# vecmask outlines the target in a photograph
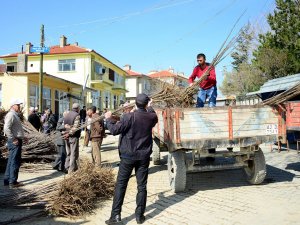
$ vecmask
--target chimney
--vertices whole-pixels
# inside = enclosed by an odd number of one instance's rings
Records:
[[[77,46],[78,46],[78,42],[76,42],[72,45]]]
[[[60,47],[63,47],[67,45],[67,39],[63,34],[60,38]]]
[[[32,46],[31,42],[27,42],[29,43],[26,43],[25,52],[25,54],[30,54],[30,47]]]
[[[123,65],[123,69],[126,70],[131,70],[131,65],[127,64],[124,66]]]
[[[174,68],[173,68],[170,66],[168,70],[169,72],[174,74]]]

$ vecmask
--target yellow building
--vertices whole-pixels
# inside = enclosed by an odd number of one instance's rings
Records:
[[[25,72],[21,73],[11,72],[5,73],[0,73],[0,107],[1,107],[7,110],[10,108],[10,102],[11,98],[18,98],[24,100],[24,111],[26,118],[28,115],[28,111],[30,106],[38,107],[39,101],[39,91],[38,87],[39,83],[39,73],[33,73]],[[80,102],[81,96],[82,86],[78,84],[44,73],[43,104],[44,108],[46,107],[51,108],[53,112],[57,115],[62,116],[62,114],[65,110],[69,110],[74,102]]]
[[[50,46],[50,53],[44,54],[43,71],[56,77],[73,82],[85,87],[95,89],[96,91],[83,93],[83,102],[79,102],[83,105],[89,106],[93,105],[100,109],[107,108],[114,109],[119,105],[121,100],[125,101],[125,82],[126,72],[122,69],[92,49],[85,48],[78,46],[78,43],[71,44],[67,44],[67,38],[63,35],[60,39],[60,44],[55,46]],[[6,65],[6,71],[11,72],[40,72],[40,54],[34,53],[30,53],[30,49],[32,45],[28,43],[23,53],[17,53],[0,56]]]

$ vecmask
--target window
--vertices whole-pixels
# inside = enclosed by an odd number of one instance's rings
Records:
[[[104,102],[105,108],[110,108],[110,99],[111,97],[110,92],[106,91],[104,93]]]
[[[95,61],[94,64],[95,73],[101,75],[105,73],[105,69],[103,68],[102,64]]]
[[[102,107],[102,103],[101,92],[99,91],[95,92],[92,92],[92,105],[96,107],[98,108],[96,109],[100,108],[101,111]]]
[[[65,60],[58,60],[58,70],[63,72],[66,71],[75,71],[76,67],[75,59],[69,59]]]
[[[40,108],[38,107],[39,103],[39,90],[38,86],[34,85],[30,85],[30,106],[32,107],[36,107]]]
[[[119,74],[117,73],[115,73],[115,81],[113,81],[117,84],[119,84]]]
[[[102,64],[98,63],[99,62],[94,61],[94,71],[95,73],[93,77],[92,78],[92,79],[99,80],[103,80],[103,75],[105,72],[105,68],[103,68]]]
[[[43,88],[43,108],[51,108],[51,89],[47,88]]]
[[[63,116],[63,112],[69,110],[70,103],[68,95],[68,93],[56,90],[55,91],[55,114],[60,116],[61,117]]]
[[[0,83],[0,107],[2,107],[2,83]]]
[[[7,63],[7,66],[6,71],[9,72],[17,72],[17,63]]]
[[[112,109],[117,109],[118,96],[116,95],[114,95],[114,99],[113,106],[114,108]]]
[[[115,81],[115,72],[111,69],[109,67],[109,80],[114,81]]]
[[[38,107],[39,109],[39,87],[36,85],[30,85],[30,94],[29,99],[30,97],[30,106],[34,107]],[[45,107],[51,108],[51,89],[43,87],[43,109],[42,109],[43,111]]]

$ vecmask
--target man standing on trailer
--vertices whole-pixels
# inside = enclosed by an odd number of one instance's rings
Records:
[[[204,107],[206,99],[208,99],[208,106],[211,107],[215,107],[216,105],[217,92],[215,67],[213,67],[210,71],[206,79],[203,80],[200,84],[199,91],[197,97],[197,102],[196,107]],[[193,85],[194,80],[203,76],[206,71],[210,68],[210,64],[206,62],[206,56],[202,53],[201,53],[197,55],[197,62],[198,64],[194,69],[189,79],[190,86]]]

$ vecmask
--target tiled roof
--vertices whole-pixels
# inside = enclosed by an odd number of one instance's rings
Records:
[[[125,70],[129,76],[140,76],[144,74],[131,70]]]
[[[169,77],[176,77],[176,74],[172,73],[171,72],[167,70],[163,70],[163,71],[153,73],[149,75],[149,77],[154,78]]]
[[[49,54],[60,54],[77,53],[82,53],[91,52],[92,50],[69,44],[63,47],[58,46],[60,45],[55,46],[51,46],[50,49],[50,53],[46,53]],[[0,56],[0,58],[13,57],[17,57],[18,54],[21,54],[19,53],[14,53],[12,54],[11,54]],[[29,56],[38,55],[35,53],[30,53],[32,54],[28,54]]]
[[[175,77],[185,79],[187,80],[187,78],[181,75],[178,75],[173,73],[168,70],[164,70],[162,71],[149,74],[149,77],[154,78],[158,78],[171,77]]]

